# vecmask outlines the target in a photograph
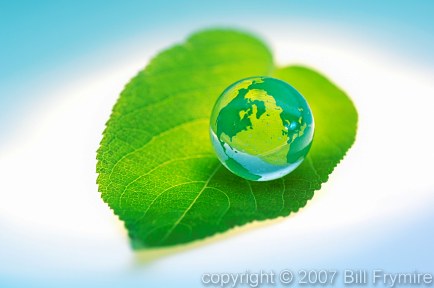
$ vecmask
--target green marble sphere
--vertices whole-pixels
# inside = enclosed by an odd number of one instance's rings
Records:
[[[261,181],[273,180],[284,176],[296,169],[305,158],[312,144],[314,132],[314,121],[311,109],[305,99],[294,87],[283,81],[269,77],[251,77],[239,81],[229,86],[218,99],[213,109],[210,124],[211,141],[217,155],[222,164],[235,174],[248,180]]]

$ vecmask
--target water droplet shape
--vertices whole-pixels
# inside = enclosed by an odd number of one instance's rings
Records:
[[[266,181],[280,178],[288,174],[298,167],[305,158],[312,144],[314,132],[314,120],[310,107],[302,95],[292,86],[281,80],[269,77],[250,77],[236,82],[228,87],[217,100],[212,112],[210,123],[210,133],[212,145],[221,163],[233,173],[248,180],[261,181]]]

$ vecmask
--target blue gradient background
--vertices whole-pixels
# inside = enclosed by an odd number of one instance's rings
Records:
[[[5,124],[11,116],[11,109],[19,108],[20,103],[31,100],[32,95],[19,89],[24,85],[23,81],[37,87],[44,72],[58,69],[67,65],[80,65],[75,63],[85,55],[91,55],[93,64],[98,65],[122,56],[97,52],[138,35],[150,43],[161,37],[165,38],[186,34],[199,28],[216,25],[250,27],[260,27],[263,22],[291,23],[298,19],[344,27],[349,38],[353,34],[370,39],[393,53],[400,53],[414,61],[418,61],[428,65],[434,65],[434,20],[434,3],[429,1],[245,1],[104,1],[0,1],[0,87],[2,112],[0,116],[0,132],[5,129]],[[328,29],[322,25],[317,29]]]
[[[196,29],[211,26],[231,26],[258,29],[266,22],[280,23],[289,27],[293,23],[307,22],[322,23],[318,30],[334,30],[343,37],[358,37],[367,40],[367,45],[373,45],[411,63],[430,68],[434,66],[434,1],[252,1],[164,1],[0,1],[0,143],[5,141],[19,123],[25,120],[24,111],[39,101],[37,92],[57,81],[56,75],[63,80],[78,74],[82,71],[124,57],[116,52],[116,47],[139,38],[145,45],[154,46],[156,41],[169,44],[177,41]],[[360,230],[356,226],[345,235],[328,235],[322,240],[323,246],[338,245],[336,241],[341,241],[341,252],[322,261],[310,262],[309,257],[305,259],[249,259],[228,259],[226,271],[241,272],[248,268],[251,272],[261,269],[278,271],[285,268],[327,268],[334,269],[355,268],[372,269],[381,267],[391,271],[405,271],[419,269],[434,272],[433,229],[434,209],[430,214],[420,216],[418,221],[403,222],[391,227],[372,227],[373,242],[366,244],[368,248],[361,251],[357,251]],[[71,270],[71,277],[56,277],[57,271],[52,271],[53,277],[19,277],[2,272],[2,268],[9,265],[2,260],[13,258],[0,256],[0,287],[200,287],[200,264],[186,262],[184,267],[166,266],[167,278],[159,272],[154,274],[151,268],[145,275],[141,269],[126,273],[101,275],[75,274]],[[3,229],[0,233],[0,246],[7,234],[15,232]],[[202,261],[199,249],[193,258]],[[38,261],[35,260],[35,275],[38,270]],[[379,233],[388,236],[376,237]],[[45,270],[43,275],[51,274]]]

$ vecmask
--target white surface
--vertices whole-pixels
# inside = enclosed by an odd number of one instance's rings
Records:
[[[217,241],[164,256],[142,264],[130,249],[123,227],[99,197],[96,186],[95,157],[105,122],[123,86],[144,64],[144,55],[151,56],[165,46],[152,47],[144,53],[134,52],[124,61],[84,73],[76,73],[74,79],[62,79],[58,85],[40,93],[47,94],[24,117],[22,124],[1,148],[0,153],[0,242],[0,274],[7,278],[43,279],[73,281],[80,279],[107,280],[111,285],[130,283],[200,286],[201,273],[222,271],[239,272],[258,269],[278,269],[303,266],[328,268],[384,264],[413,270],[417,268],[428,270],[434,268],[434,261],[420,258],[420,262],[393,262],[389,254],[369,253],[385,243],[408,255],[433,255],[422,252],[427,242],[421,242],[421,247],[405,247],[395,239],[394,234],[419,233],[411,229],[422,223],[431,223],[434,213],[430,211],[434,201],[433,165],[434,161],[434,135],[432,127],[434,120],[434,84],[429,80],[431,71],[421,67],[414,67],[385,51],[374,51],[375,47],[367,48],[362,40],[346,39],[326,35],[274,30],[274,35],[266,34],[267,29],[264,34],[274,50],[278,64],[302,63],[321,71],[351,96],[359,112],[359,127],[356,143],[322,188],[303,210],[288,218]],[[433,241],[433,229],[427,226],[429,236]],[[366,257],[371,254],[371,263]]]

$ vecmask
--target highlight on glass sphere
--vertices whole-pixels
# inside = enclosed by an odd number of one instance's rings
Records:
[[[242,79],[229,86],[218,98],[211,114],[210,127],[211,142],[218,158],[225,167],[235,174],[248,180],[261,181],[266,181],[280,178],[288,174],[298,167],[305,158],[312,144],[314,132],[314,121],[311,109],[302,95],[291,85],[279,79],[259,76]]]

